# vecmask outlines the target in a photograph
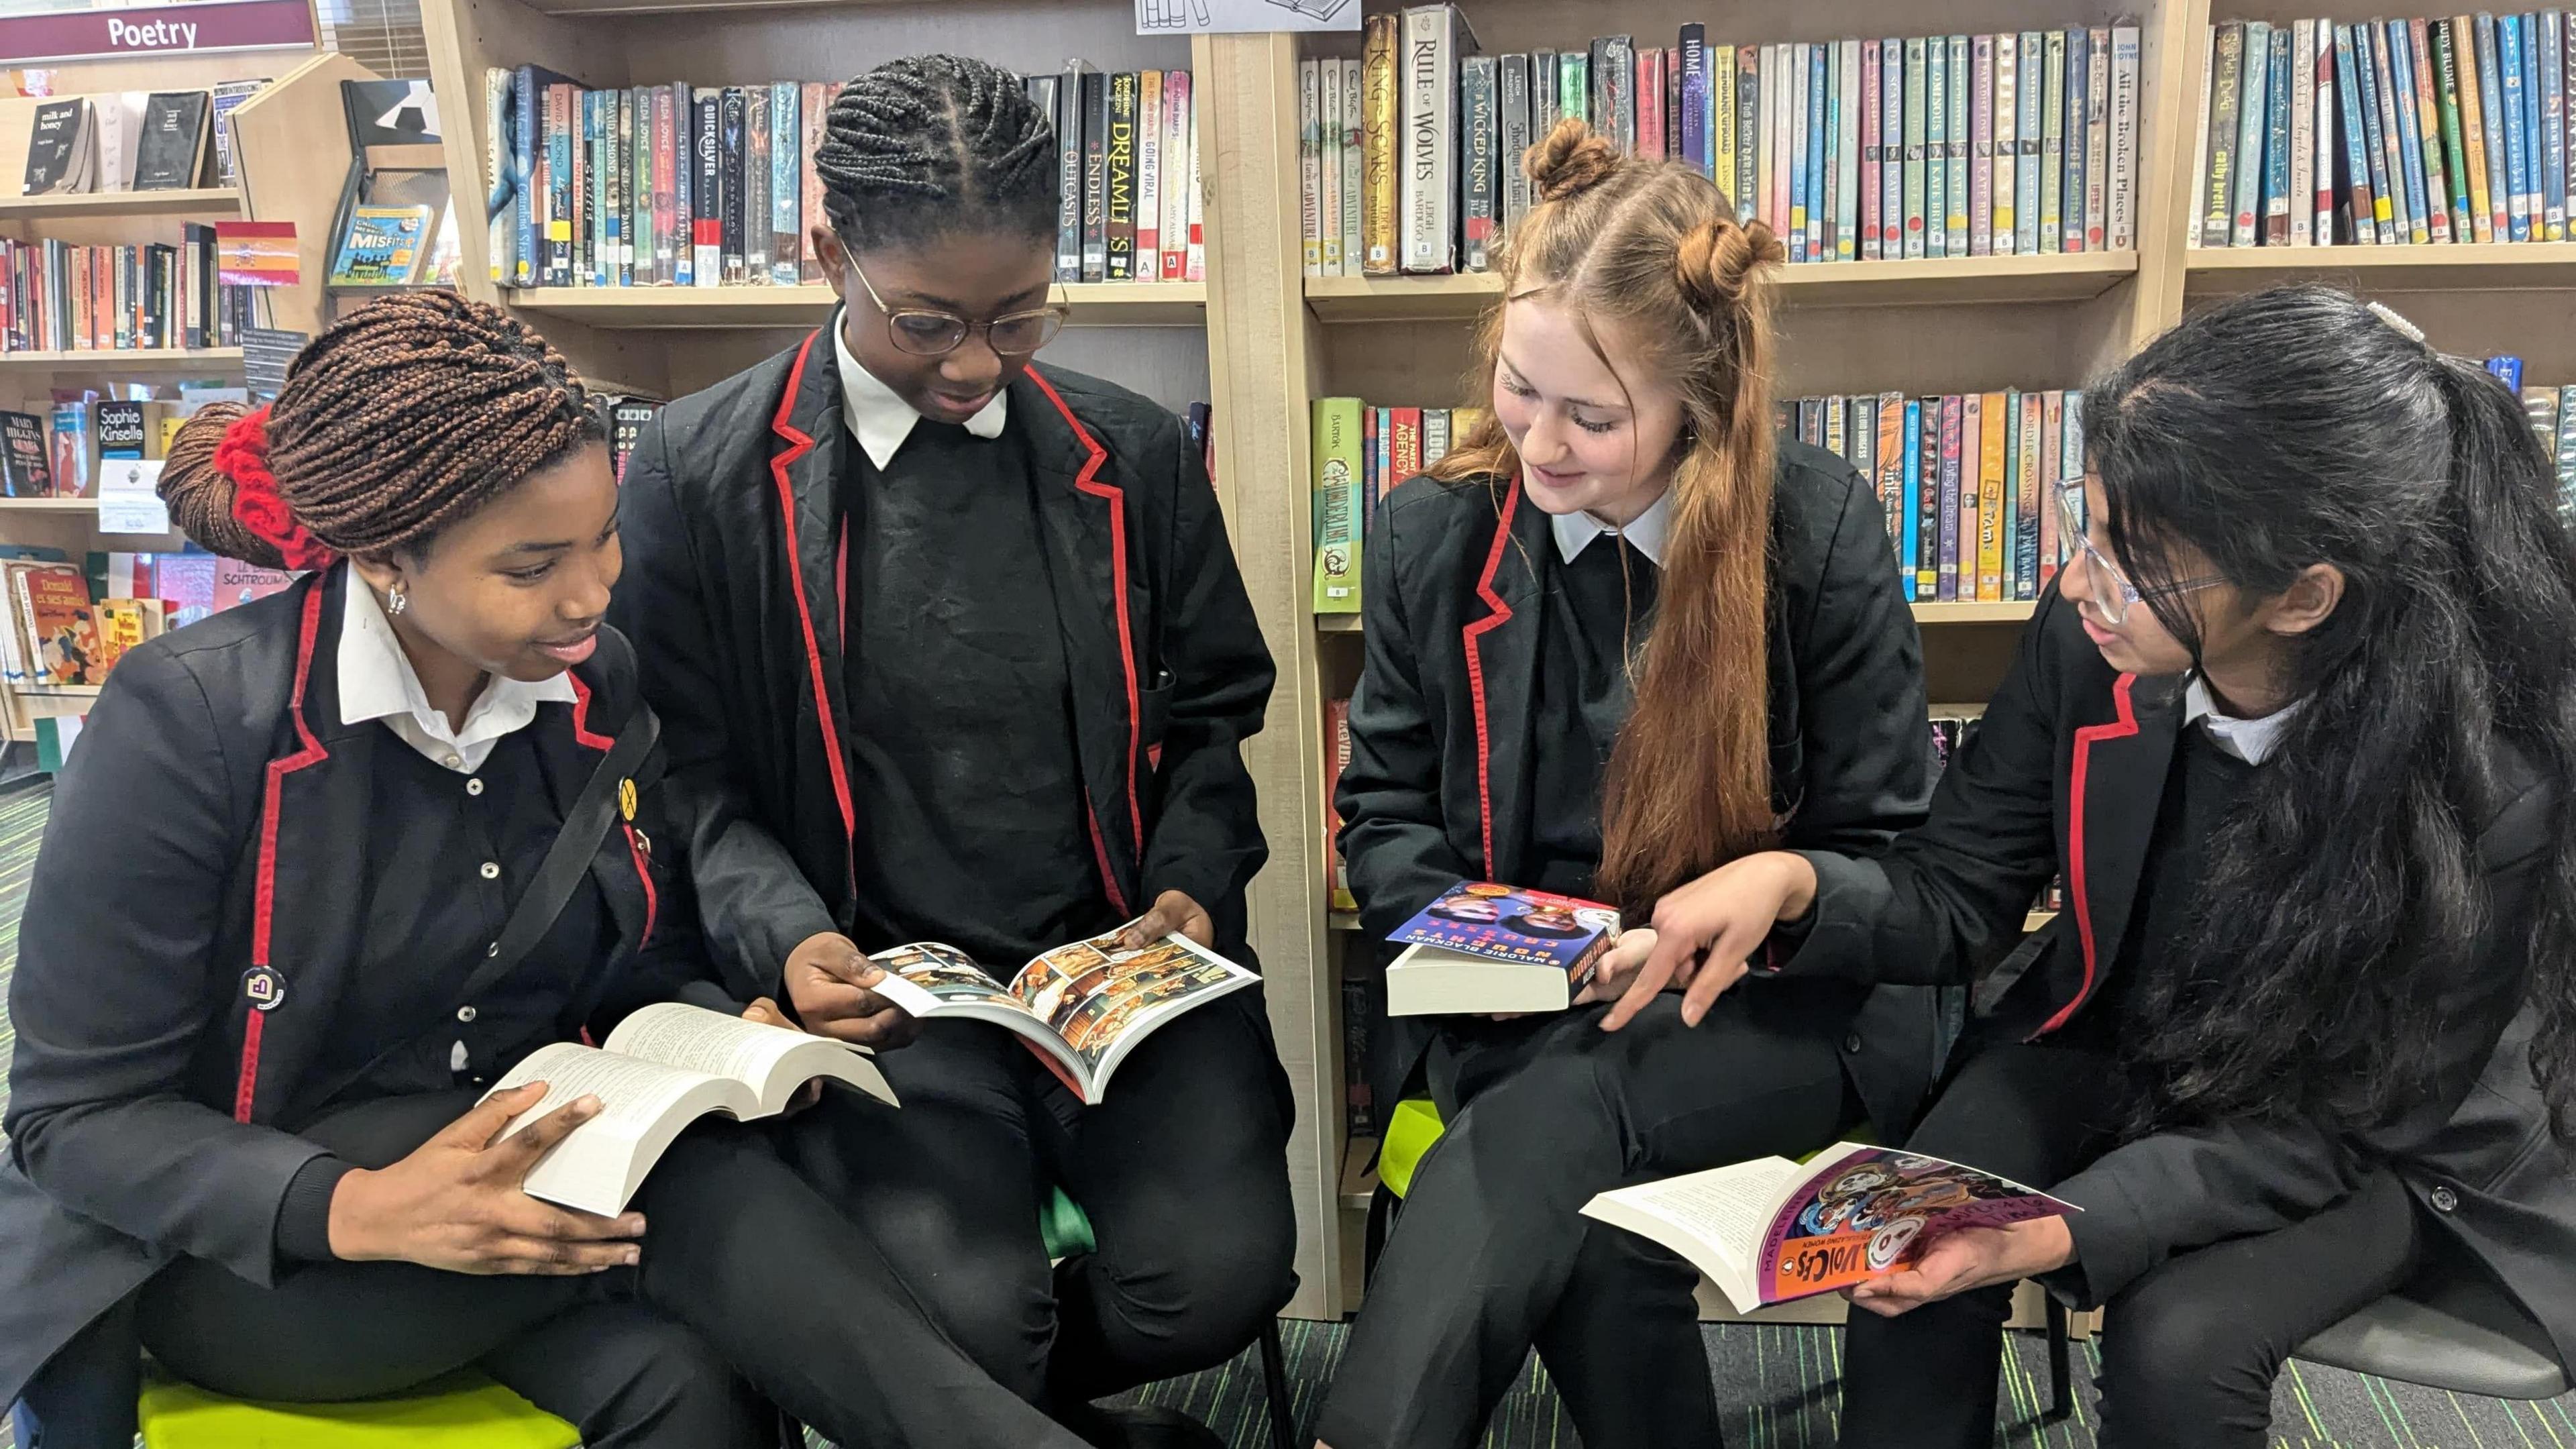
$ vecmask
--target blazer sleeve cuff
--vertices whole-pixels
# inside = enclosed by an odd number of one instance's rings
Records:
[[[277,1252],[284,1261],[302,1263],[335,1261],[337,1256],[330,1245],[329,1218],[333,1196],[342,1178],[355,1169],[355,1164],[327,1154],[308,1161],[290,1181],[280,1207],[275,1232]]]
[[[2045,1279],[2045,1287],[2082,1305],[2098,1305],[2147,1274],[2162,1256],[2145,1219],[2132,1196],[2114,1175],[2089,1169],[2049,1191],[2084,1210],[2066,1217],[2075,1252],[2075,1261]]]
[[[1785,976],[1840,977],[1868,981],[1874,977],[1874,922],[1880,914],[1887,891],[1886,876],[1877,864],[1829,851],[1803,850],[1794,852],[1809,863],[1817,878],[1817,891],[1806,917],[1775,927],[1759,968],[1764,974]]]

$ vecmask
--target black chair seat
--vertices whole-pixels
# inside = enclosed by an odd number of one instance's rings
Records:
[[[2435,1388],[2512,1400],[2539,1400],[2569,1392],[2571,1380],[2544,1331],[2503,1290],[2479,1278],[2453,1273],[2435,1279],[2421,1278],[2371,1304],[2303,1345],[2295,1356],[2311,1362]]]

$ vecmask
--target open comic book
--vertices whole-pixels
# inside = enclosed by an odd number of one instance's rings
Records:
[[[1176,934],[1134,949],[1118,945],[1124,926],[1103,935],[1055,948],[1020,967],[1005,983],[955,948],[937,943],[913,943],[870,956],[888,975],[874,990],[904,1010],[920,1018],[957,1017],[989,1022],[1019,1034],[1087,1105],[1099,1103],[1118,1064],[1150,1033],[1175,1017],[1257,982],[1254,974]]]
[[[620,1212],[670,1143],[695,1119],[712,1112],[748,1120],[780,1113],[803,1083],[818,1078],[843,1081],[893,1105],[896,1097],[872,1062],[867,1048],[678,1003],[658,1003],[632,1012],[598,1049],[577,1043],[552,1043],[523,1058],[485,1096],[541,1080],[547,1082],[546,1096],[504,1128],[504,1138],[585,1095],[597,1095],[603,1109],[541,1157],[522,1182],[527,1194],[602,1216]]]
[[[1771,1157],[1598,1194],[1582,1209],[1583,1215],[1641,1234],[1682,1254],[1722,1290],[1738,1312],[1848,1287],[1908,1265],[1943,1235],[1973,1226],[1990,1228],[2081,1211],[2073,1205],[1981,1170],[1919,1154],[1843,1142],[1802,1164]]]

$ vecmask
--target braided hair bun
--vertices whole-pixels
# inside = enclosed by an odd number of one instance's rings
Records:
[[[1742,223],[1721,212],[1683,237],[1675,253],[1675,280],[1684,297],[1701,313],[1731,312],[1741,306],[1758,267],[1785,262],[1786,252],[1769,226],[1758,220]]]
[[[1616,147],[1580,119],[1570,118],[1560,121],[1549,134],[1525,153],[1522,166],[1540,202],[1562,201],[1577,196],[1608,178],[1622,163]]]
[[[439,529],[463,518],[575,448],[604,439],[604,428],[571,366],[534,330],[495,307],[442,290],[422,290],[373,300],[326,329],[300,352],[275,403],[255,413],[235,403],[210,404],[194,414],[173,439],[158,487],[177,527],[208,550],[264,566],[312,567],[331,554],[375,555],[424,547]]]

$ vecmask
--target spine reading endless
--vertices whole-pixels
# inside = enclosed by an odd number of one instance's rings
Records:
[[[1105,281],[1108,275],[1108,153],[1110,130],[1110,75],[1093,71],[1082,76],[1083,144],[1083,282]]]
[[[1363,63],[1364,118],[1362,239],[1364,248],[1363,269],[1368,275],[1388,275],[1399,271],[1398,242],[1399,189],[1395,155],[1399,115],[1397,66],[1401,18],[1392,14],[1368,15]]]

